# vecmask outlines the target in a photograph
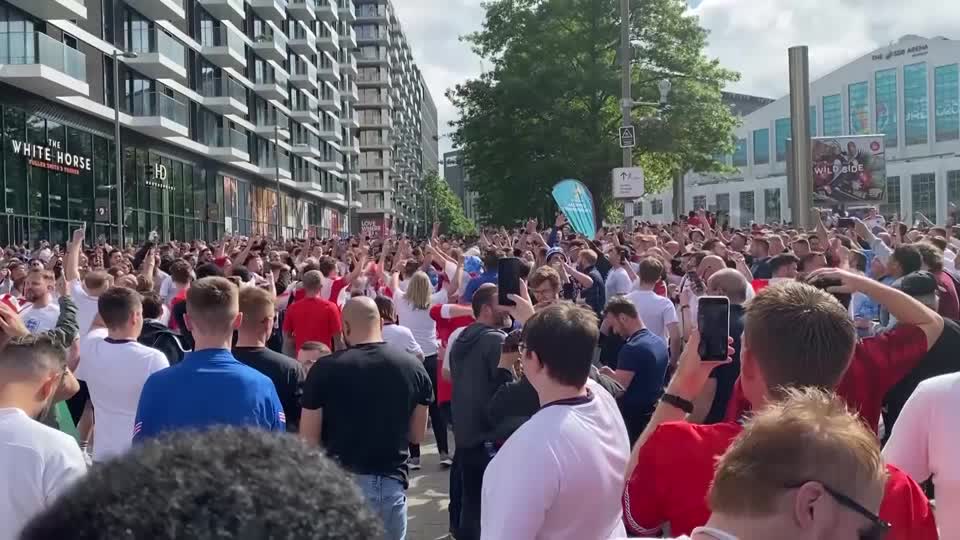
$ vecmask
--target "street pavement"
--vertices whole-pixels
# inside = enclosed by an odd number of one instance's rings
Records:
[[[421,470],[411,472],[408,493],[408,524],[407,539],[412,540],[446,540],[450,538],[448,534],[449,470],[440,465],[437,449],[430,429],[428,429],[428,436],[421,448]],[[450,438],[452,447],[452,432]]]

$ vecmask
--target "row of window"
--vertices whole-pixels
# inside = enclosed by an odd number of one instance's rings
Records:
[[[899,146],[898,67],[875,72],[874,81],[874,115],[870,113],[869,81],[854,82],[847,86],[848,121],[850,135],[884,133],[886,146],[890,148]],[[903,113],[905,145],[928,144],[928,128],[929,106],[927,83],[927,63],[921,62],[903,67]],[[957,64],[934,67],[934,142],[960,140],[960,71]],[[822,97],[823,126],[822,136],[843,136],[842,98],[841,93]],[[752,131],[753,165],[770,164],[770,135],[768,127]],[[787,155],[787,142],[791,133],[790,118],[781,118],[774,122],[775,156],[776,162],[785,162]],[[731,165],[744,168],[747,164],[747,139],[737,139]],[[810,106],[810,131],[812,136],[818,136],[816,104]]]

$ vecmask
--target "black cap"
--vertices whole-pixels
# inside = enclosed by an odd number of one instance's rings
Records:
[[[934,275],[927,271],[916,271],[905,276],[898,281],[894,286],[901,291],[913,297],[923,296],[933,294],[938,288],[938,284]]]

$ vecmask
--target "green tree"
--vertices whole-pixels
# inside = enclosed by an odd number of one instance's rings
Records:
[[[559,179],[578,178],[591,190],[598,209],[611,207],[611,170],[622,162],[617,133],[620,123],[619,2],[615,0],[492,0],[486,4],[486,15],[482,30],[465,38],[480,56],[492,63],[493,69],[448,91],[448,96],[461,112],[452,140],[463,150],[472,190],[478,193],[478,211],[492,224],[512,224],[534,215],[549,220],[556,208],[549,191]],[[634,109],[637,137],[634,161],[647,170],[647,192],[659,192],[679,171],[720,169],[711,156],[732,151],[732,131],[737,121],[721,100],[721,87],[739,77],[704,55],[707,33],[688,12],[685,0],[633,0],[631,16],[634,100],[652,102],[659,101],[658,80],[671,79],[670,108],[658,120],[641,121],[658,113],[655,109]]]
[[[448,183],[439,177],[438,172],[430,171],[424,176],[422,184],[423,194],[423,208],[426,215],[426,222],[434,221],[440,223],[441,232],[456,235],[466,235],[475,234],[476,230],[473,223],[466,218],[461,201],[451,189]]]

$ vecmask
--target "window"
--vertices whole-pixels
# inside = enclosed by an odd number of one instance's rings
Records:
[[[765,128],[753,132],[753,141],[754,163],[756,165],[769,163],[769,129]]]
[[[885,134],[885,145],[888,149],[898,146],[898,122],[897,69],[893,68],[876,72],[875,78],[875,90],[876,110],[875,117],[877,132]]]
[[[842,135],[842,119],[841,115],[842,101],[840,94],[823,97],[823,136],[837,136]]]
[[[960,139],[960,84],[957,64],[937,67],[935,71],[934,91],[935,95],[935,140],[939,142]]]
[[[769,188],[764,190],[765,218],[765,222],[768,223],[779,222],[781,219],[781,209],[780,188]]]
[[[848,102],[850,134],[866,134],[870,132],[869,117],[869,108],[868,83],[865,81],[849,85],[848,90]]]
[[[642,201],[640,201],[636,203],[634,207],[636,216],[643,216],[643,210],[644,206]]]
[[[741,138],[736,140],[735,151],[733,155],[732,163],[734,167],[745,167],[747,164],[747,142],[746,138]]]
[[[654,215],[663,215],[663,201],[658,199],[651,201],[651,213]]]
[[[726,193],[721,194],[717,194],[716,199],[716,207],[718,213],[723,213],[728,215],[730,210],[730,195]]]
[[[905,131],[905,143],[909,145],[926,144],[928,140],[927,133],[928,106],[926,64],[921,63],[904,66],[904,97]]]
[[[960,170],[947,171],[947,197],[948,203],[952,203],[960,208]]]
[[[790,118],[782,118],[775,121],[776,162],[782,162],[786,160],[787,146],[787,141],[790,137],[791,131],[791,122]]]
[[[754,219],[755,209],[755,195],[753,191],[745,191],[740,193],[740,227],[748,227]]]
[[[817,109],[816,105],[810,105],[809,110],[809,129],[811,137],[817,136]]]
[[[698,196],[694,196],[693,201],[693,210],[699,210],[701,209],[706,210],[707,206],[707,201],[705,195]]]
[[[936,177],[934,173],[926,173],[911,176],[911,188],[913,207],[913,213],[920,212],[933,223],[937,222],[936,194],[935,189]]]

